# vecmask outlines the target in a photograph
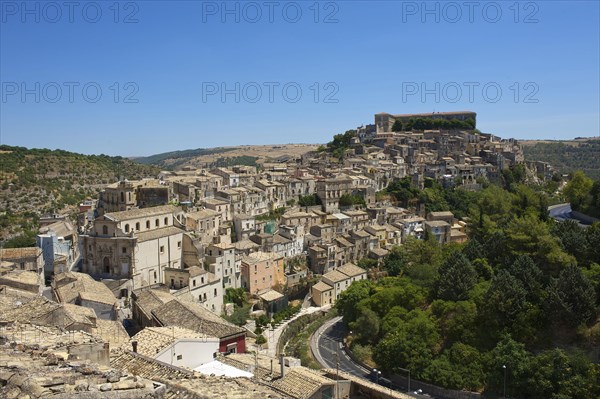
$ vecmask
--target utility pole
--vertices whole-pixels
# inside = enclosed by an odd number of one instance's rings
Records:
[[[506,397],[506,373],[507,369],[506,365],[504,365],[502,366],[504,374],[503,389],[503,398],[505,399]]]

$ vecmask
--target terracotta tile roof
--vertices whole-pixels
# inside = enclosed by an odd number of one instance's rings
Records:
[[[138,353],[150,357],[154,357],[164,349],[168,347],[178,340],[185,338],[192,338],[205,339],[210,338],[205,335],[188,329],[175,326],[169,327],[148,327],[142,330],[130,339],[138,342],[137,349]],[[131,347],[130,341],[123,344],[124,349],[129,350]],[[216,338],[211,339],[216,340]]]
[[[171,380],[185,379],[194,377],[194,372],[176,367],[153,359],[140,354],[129,351],[124,351],[116,356],[111,358],[110,363],[111,367],[115,368],[127,373],[163,383],[167,383]]]
[[[342,281],[348,279],[348,276],[336,270],[332,270],[322,276],[325,278],[334,283]]]
[[[180,234],[184,233],[185,231],[179,228],[172,226],[162,228],[148,231],[144,232],[136,232],[135,235],[138,239],[138,242],[142,242],[173,235]]]
[[[35,247],[28,247],[24,248],[6,248],[0,249],[0,259],[5,260],[16,260],[24,258],[28,258],[41,256],[42,252],[41,248]]]
[[[104,216],[109,219],[116,221],[123,221],[136,218],[156,216],[166,214],[173,214],[177,212],[181,211],[181,208],[170,205],[162,205],[164,206],[148,207],[150,208],[133,209],[125,211],[106,213]]]
[[[276,378],[280,376],[280,367],[277,359],[273,359],[265,356],[259,355],[256,359],[253,355],[247,354],[243,354],[233,353],[226,356],[221,356],[216,359],[223,363],[237,368],[244,371],[251,371],[254,375],[256,377],[263,380],[269,380],[272,378]],[[271,359],[273,362],[273,372],[271,375],[271,369],[270,365]],[[256,368],[256,362],[258,362],[258,368]]]
[[[152,313],[159,321],[164,326],[177,326],[189,329],[203,334],[221,339],[238,334],[243,334],[245,330],[227,321],[196,303],[187,303],[176,299],[165,304],[152,311]]]
[[[135,293],[135,302],[137,307],[145,314],[147,318],[152,318],[151,312],[166,303],[175,299],[175,297],[167,291],[156,290],[152,289],[145,289]]]
[[[268,302],[276,300],[283,297],[284,295],[274,290],[270,289],[262,294],[260,294],[260,298]]]
[[[56,275],[53,285],[59,302],[64,303],[74,303],[78,297],[85,300],[111,305],[115,305],[117,301],[111,290],[104,284],[95,280],[90,276],[84,273],[72,272],[67,272]]]
[[[216,217],[221,215],[221,213],[213,210],[211,209],[204,209],[202,210],[186,214],[186,217],[189,218],[197,220]]]
[[[324,386],[332,386],[336,383],[334,381],[308,369],[303,367],[295,367],[286,372],[284,377],[276,380],[271,383],[273,387],[297,399],[307,399],[311,398],[313,394]]]
[[[334,289],[333,288],[333,287],[326,283],[322,281],[319,281],[319,282],[313,285],[312,288],[320,292],[323,292]]]
[[[24,284],[33,286],[40,285],[40,274],[32,271],[19,270],[13,270],[5,274],[0,276],[0,284],[4,283],[10,285],[11,281],[13,283]]]
[[[367,272],[363,269],[356,265],[352,263],[347,263],[342,266],[338,267],[336,270],[350,277],[358,276]]]

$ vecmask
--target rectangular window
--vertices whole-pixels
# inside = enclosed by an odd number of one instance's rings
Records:
[[[179,248],[181,248],[181,241],[178,241],[177,246]]]
[[[217,294],[217,290],[215,287],[214,291],[214,295],[216,298]]]
[[[127,251],[126,252],[126,247],[122,247],[122,253],[126,253]]]
[[[182,360],[182,355],[177,355],[177,360]]]
[[[160,246],[160,252],[161,254],[164,253],[164,246]]]

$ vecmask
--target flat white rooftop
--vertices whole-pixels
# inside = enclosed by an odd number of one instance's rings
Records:
[[[252,378],[253,374],[249,372],[241,370],[232,366],[227,365],[216,360],[209,362],[195,368],[194,367],[194,371],[197,371],[205,375],[223,376],[235,378],[240,377]]]

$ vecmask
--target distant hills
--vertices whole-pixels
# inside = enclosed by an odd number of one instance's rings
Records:
[[[576,170],[582,170],[590,177],[596,180],[600,180],[600,137],[594,137],[592,138],[578,138],[573,140],[557,141],[539,140],[541,141],[520,141],[523,145],[524,154],[526,160],[549,162],[559,173],[569,173]]]
[[[164,170],[174,170],[186,166],[201,168],[226,167],[238,164],[255,166],[259,163],[282,158],[289,157],[293,158],[318,148],[318,144],[275,144],[273,145],[246,145],[231,147],[201,148],[167,152],[145,157],[135,157],[130,159],[143,164],[154,165]]]
[[[116,182],[120,177],[132,180],[147,177],[155,177],[161,170],[154,165],[142,165],[126,158],[103,155],[84,155],[61,150],[37,149],[0,145],[0,238],[35,229],[37,225],[37,217],[46,213],[67,212],[85,198],[97,198],[97,192],[108,183]]]
[[[203,156],[223,153],[239,149],[236,147],[219,147],[213,148],[206,149],[202,148],[174,151],[157,154],[145,157],[131,158],[138,163],[158,166],[162,169],[173,169],[189,161],[194,158]]]

